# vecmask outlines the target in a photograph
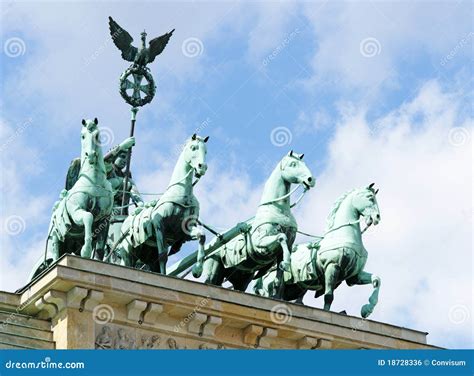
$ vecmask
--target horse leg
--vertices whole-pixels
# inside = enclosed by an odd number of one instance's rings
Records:
[[[280,299],[283,297],[284,291],[284,283],[283,272],[291,272],[291,253],[289,249],[287,241],[288,241],[287,237],[284,233],[280,233],[276,235],[267,236],[261,239],[258,245],[259,247],[270,248],[276,244],[280,245],[283,251],[283,260],[279,264],[277,270],[276,278],[276,282],[278,287],[276,287],[277,291],[274,295],[275,298]]]
[[[220,259],[219,255],[214,255],[206,260],[203,265],[203,270],[205,277],[205,283],[214,285],[221,286],[224,280],[224,267]]]
[[[372,284],[374,289],[369,299],[369,303],[362,306],[361,309],[361,316],[366,319],[373,311],[378,301],[379,289],[380,289],[381,281],[380,277],[364,271],[362,271],[352,280],[347,284],[350,285],[358,284],[359,285]]]
[[[288,246],[286,234],[280,234],[277,239],[280,243],[283,251],[283,260],[280,264],[278,268],[284,271],[289,272],[291,269],[291,253]]]
[[[134,253],[133,244],[128,240],[128,236],[126,236],[121,242],[114,252],[116,252],[118,255],[120,259],[120,265],[123,266],[129,267],[133,267],[135,266],[133,254]]]
[[[272,297],[276,299],[283,299],[285,285],[284,282],[284,271],[281,266],[282,262],[280,262],[280,266],[277,268],[276,275],[274,283],[274,292]]]
[[[340,266],[335,263],[329,263],[325,269],[325,283],[324,306],[324,310],[329,311],[334,298],[333,292],[340,272]]]
[[[82,257],[86,258],[90,258],[92,253],[92,227],[94,218],[92,214],[83,209],[79,209],[70,214],[72,218],[76,224],[84,227],[84,244],[81,249],[80,253]]]
[[[158,251],[159,273],[166,275],[166,265],[168,256],[167,252],[167,248],[165,245],[163,236],[161,231],[158,225],[154,223],[155,236],[157,249]]]
[[[303,300],[305,295],[307,291],[306,289],[302,289],[300,288],[301,291],[300,292],[298,297],[296,298],[295,303],[296,304],[304,305]]]
[[[49,237],[48,242],[49,244],[49,241],[51,245],[48,244],[48,248],[50,247],[51,252],[51,256],[54,262],[59,259],[60,255],[59,245],[59,241],[58,237],[54,234],[53,234]]]
[[[247,273],[239,272],[235,273],[234,271],[233,276],[234,274],[235,278],[228,278],[231,283],[232,283],[234,290],[245,292],[245,291],[252,280],[254,273]]]
[[[108,232],[109,226],[109,219],[107,218],[98,223],[96,227],[97,234],[96,236],[94,254],[94,259],[102,261],[104,257],[105,247],[107,239]]]
[[[192,273],[195,278],[199,278],[202,274],[203,270],[203,264],[205,255],[204,248],[206,238],[204,232],[202,228],[197,226],[194,226],[191,231],[191,237],[194,239],[198,239],[199,245],[196,264],[192,267]]]

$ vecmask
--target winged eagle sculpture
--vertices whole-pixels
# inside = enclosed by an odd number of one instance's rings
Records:
[[[147,34],[145,31],[141,33],[141,40],[142,44],[138,48],[132,45],[133,39],[129,33],[125,30],[115,21],[109,16],[109,27],[111,36],[114,43],[121,52],[121,57],[127,61],[133,62],[136,65],[144,67],[149,63],[154,61],[155,57],[162,53],[174,31],[174,29],[163,35],[149,41],[149,47],[146,47],[146,38]]]
[[[146,65],[154,61],[157,56],[162,53],[174,31],[174,29],[168,33],[156,38],[150,40],[148,48],[146,45],[146,37],[147,35],[145,31],[141,33],[141,46],[138,48],[132,45],[133,39],[129,33],[120,26],[109,16],[109,27],[111,36],[114,43],[121,52],[122,59],[133,63],[130,67],[123,72],[120,78],[120,93],[125,101],[134,107],[139,107],[151,102],[155,94],[156,87],[153,78],[149,69]]]

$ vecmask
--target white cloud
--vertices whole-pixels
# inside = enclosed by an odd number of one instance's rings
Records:
[[[450,346],[472,344],[470,320],[458,325],[449,320],[449,311],[458,305],[467,306],[472,320],[472,211],[471,198],[472,186],[471,163],[472,121],[460,117],[467,112],[457,92],[445,93],[434,81],[424,86],[417,97],[390,114],[369,123],[363,110],[350,103],[343,110],[343,115],[329,148],[328,162],[315,190],[306,197],[298,211],[301,229],[310,232],[322,231],[330,205],[345,190],[374,181],[381,187],[379,202],[382,210],[382,224],[365,234],[369,256],[368,269],[382,276],[381,300],[372,318],[382,321],[431,331],[430,342]],[[201,77],[210,46],[236,31],[249,40],[246,58],[261,66],[261,59],[275,48],[294,27],[287,22],[286,14],[299,12],[292,4],[283,3],[279,8],[273,3],[241,6],[230,3],[184,3],[179,8],[162,3],[163,12],[149,11],[158,5],[141,3],[142,17],[138,26],[129,12],[129,4],[43,3],[16,3],[9,7],[3,30],[9,38],[18,34],[25,38],[27,51],[18,68],[5,83],[6,92],[20,105],[41,99],[42,109],[49,114],[50,122],[42,125],[52,142],[62,142],[79,124],[81,118],[97,116],[107,126],[117,129],[116,142],[127,135],[129,111],[117,94],[97,87],[97,82],[115,82],[126,65],[113,45],[108,42],[107,15],[112,15],[135,36],[148,24],[149,35],[177,27],[173,41],[153,68],[159,81],[159,102],[139,115],[141,120],[155,122],[170,118],[173,126],[141,129],[140,148],[134,151],[133,172],[146,163],[138,177],[142,191],[160,192],[165,188],[174,162],[163,147],[177,143],[187,136],[184,125],[187,114],[174,114],[174,101],[182,95],[180,84],[186,80],[197,80]],[[321,82],[338,80],[334,88],[377,88],[368,95],[375,99],[380,85],[397,85],[398,74],[393,70],[397,63],[415,58],[426,50],[437,67],[454,49],[456,54],[449,62],[470,53],[466,42],[457,48],[469,27],[465,4],[435,3],[366,3],[305,4],[304,13],[314,30],[318,47],[311,62],[314,76],[307,84],[318,87]],[[28,191],[28,174],[42,172],[41,163],[31,164],[24,161],[41,161],[41,151],[22,144],[19,136],[2,159],[2,197],[2,225],[11,214],[24,217],[31,236],[25,240],[2,233],[1,289],[13,290],[23,285],[34,260],[43,248],[45,233],[30,228],[49,221],[51,197],[38,197]],[[197,187],[203,218],[216,226],[227,227],[254,214],[261,189],[238,164],[223,166],[211,158],[209,171]],[[334,309],[356,314],[369,295],[370,287],[341,288],[336,293]],[[203,40],[204,54],[198,58],[183,57],[180,43],[191,36]],[[305,133],[331,122],[330,116],[323,110],[313,115],[302,114]],[[369,59],[360,54],[360,41],[373,36],[381,43],[381,53]],[[453,146],[452,126],[462,127],[460,135],[470,138],[462,145]],[[2,123],[1,135],[9,138],[16,130]],[[257,29],[249,28],[256,19]],[[315,118],[314,126],[306,125]]]
[[[119,75],[130,65],[120,57],[120,53],[111,41],[108,26],[109,14],[133,36],[135,45],[139,42],[140,32],[146,27],[150,39],[172,29],[176,29],[170,42],[163,53],[151,67],[158,88],[154,104],[150,105],[156,117],[162,118],[170,109],[170,103],[182,97],[181,84],[200,80],[207,58],[208,42],[213,40],[222,20],[228,13],[235,10],[235,3],[184,3],[179,6],[153,3],[139,3],[140,22],[136,22],[135,12],[130,13],[130,3],[44,3],[16,3],[8,8],[8,17],[4,17],[3,33],[7,36],[21,37],[26,45],[26,53],[21,59],[9,60],[13,64],[18,64],[13,75],[8,76],[4,84],[11,102],[24,103],[36,103],[41,97],[41,108],[49,114],[50,122],[43,125],[45,130],[54,131],[57,137],[50,141],[61,143],[59,135],[67,138],[83,117],[106,119],[108,124],[121,124],[130,116],[128,107],[110,83],[118,83]],[[190,58],[183,54],[182,43],[190,37],[197,38],[203,42],[204,50],[201,56]],[[119,132],[125,137],[128,126],[127,121]]]
[[[15,128],[4,121],[0,121],[0,133],[4,141],[0,148],[1,182],[2,182],[0,192],[1,196],[0,229],[0,248],[1,252],[0,263],[1,274],[0,285],[0,290],[13,291],[26,284],[27,278],[33,264],[39,258],[44,247],[45,238],[41,224],[49,220],[50,208],[50,197],[36,195],[29,188],[29,176],[44,174],[45,172],[41,163],[40,149],[34,146],[27,145],[21,141],[21,133],[35,123],[33,118]]]
[[[469,16],[472,5],[468,2],[379,2],[367,1],[365,2],[329,2],[322,6],[310,2],[304,6],[304,13],[312,25],[318,43],[317,50],[312,59],[313,77],[305,83],[310,87],[320,87],[321,83],[336,80],[338,90],[349,89],[362,89],[361,94],[369,99],[376,99],[381,87],[391,87],[398,85],[398,80],[401,75],[410,74],[415,67],[417,60],[427,56],[436,70],[443,71],[442,61],[461,43],[452,60],[468,55],[470,51],[468,46],[472,44],[471,21]],[[360,52],[368,38],[376,43],[371,46],[376,48],[365,56]],[[406,70],[397,69],[401,64]]]
[[[288,37],[285,32],[288,27],[292,22],[292,18],[299,7],[296,2],[280,2],[277,6],[273,3],[258,2],[260,3],[255,3],[256,23],[252,28],[248,36],[248,49],[247,54],[249,61],[261,67],[263,59]]]
[[[422,87],[417,97],[386,116],[371,123],[366,120],[364,109],[348,114],[342,119],[330,144],[328,162],[313,193],[305,203],[302,215],[298,217],[300,227],[306,231],[322,233],[325,219],[334,200],[348,189],[375,182],[380,189],[378,200],[381,212],[382,220],[378,227],[372,228],[363,236],[369,255],[367,270],[382,277],[380,301],[371,319],[414,328],[430,332],[429,342],[450,347],[472,346],[472,214],[472,119],[458,119],[461,95],[443,92],[436,82],[430,82]],[[347,310],[348,314],[359,315],[360,308],[368,299],[371,287],[349,287],[344,285],[337,290],[333,307],[335,311]],[[470,314],[471,319],[458,324],[453,323],[449,312],[459,305]],[[449,130],[461,126],[466,137],[462,145],[454,146]],[[322,308],[322,298],[315,302],[308,294],[305,302]]]

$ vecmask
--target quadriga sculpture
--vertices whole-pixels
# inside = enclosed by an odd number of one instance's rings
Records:
[[[376,225],[380,222],[380,214],[376,197],[377,191],[372,184],[367,187],[350,191],[341,196],[335,203],[332,210],[327,219],[327,228],[323,238],[315,242],[299,244],[294,247],[292,254],[290,272],[285,272],[283,277],[285,285],[283,292],[282,299],[289,301],[297,299],[301,301],[307,290],[315,290],[315,298],[324,294],[324,309],[329,310],[333,301],[334,291],[344,280],[349,286],[356,285],[373,284],[374,290],[368,303],[361,308],[361,316],[365,318],[371,314],[378,300],[378,294],[381,282],[379,277],[364,270],[368,255],[362,241],[362,234],[360,226],[361,217],[365,218],[367,226]],[[264,276],[258,279],[254,288],[256,294],[264,296],[276,296],[279,289],[279,281],[277,277],[277,270],[271,270]]]
[[[204,273],[206,277],[206,283],[221,285],[226,280],[230,281],[236,290],[245,291],[257,271],[266,271],[277,262],[279,266],[278,275],[284,270],[289,270],[290,264],[290,250],[295,239],[297,228],[297,223],[291,211],[290,197],[292,184],[302,184],[306,190],[314,186],[315,179],[303,160],[303,156],[290,151],[277,165],[265,185],[260,205],[248,231],[238,236],[215,251],[204,263]]]
[[[45,254],[35,266],[30,278],[35,277],[65,253],[77,253],[86,258],[91,258],[93,253],[103,249],[106,241],[108,229],[108,221],[112,212],[113,200],[113,191],[110,183],[107,179],[105,166],[102,152],[98,124],[98,119],[92,120],[82,120],[81,141],[81,155],[79,172],[77,179],[69,190],[63,190],[59,201],[55,204],[50,224]]]
[[[204,254],[205,235],[199,223],[199,203],[193,193],[193,179],[195,175],[198,179],[204,175],[207,169],[206,158],[208,137],[203,138],[194,134],[187,142],[180,154],[167,189],[159,200],[146,205],[142,208],[137,208],[135,212],[126,218],[121,229],[121,236],[116,245],[112,245],[112,252],[116,252],[121,260],[120,265],[136,267],[137,260],[146,265],[151,271],[166,274],[166,266],[168,255],[168,248],[171,247],[170,254],[178,252],[184,242],[197,239],[199,243],[198,261],[194,270],[201,271]]]

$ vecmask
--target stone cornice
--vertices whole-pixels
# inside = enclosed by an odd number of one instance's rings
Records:
[[[266,298],[191,281],[118,266],[66,255],[50,271],[22,290],[19,301],[25,305],[23,312],[41,319],[51,319],[54,327],[58,317],[74,316],[75,320],[91,321],[95,337],[104,325],[111,325],[120,339],[117,343],[126,343],[124,328],[134,332],[128,336],[141,336],[141,342],[152,343],[152,338],[166,335],[169,348],[179,347],[193,348],[200,342],[199,348],[277,348],[310,349],[357,348],[434,348],[426,343],[426,333],[373,321]],[[10,295],[5,301],[12,301],[17,299]],[[101,338],[108,336],[108,328]],[[278,310],[283,306],[284,315]]]

